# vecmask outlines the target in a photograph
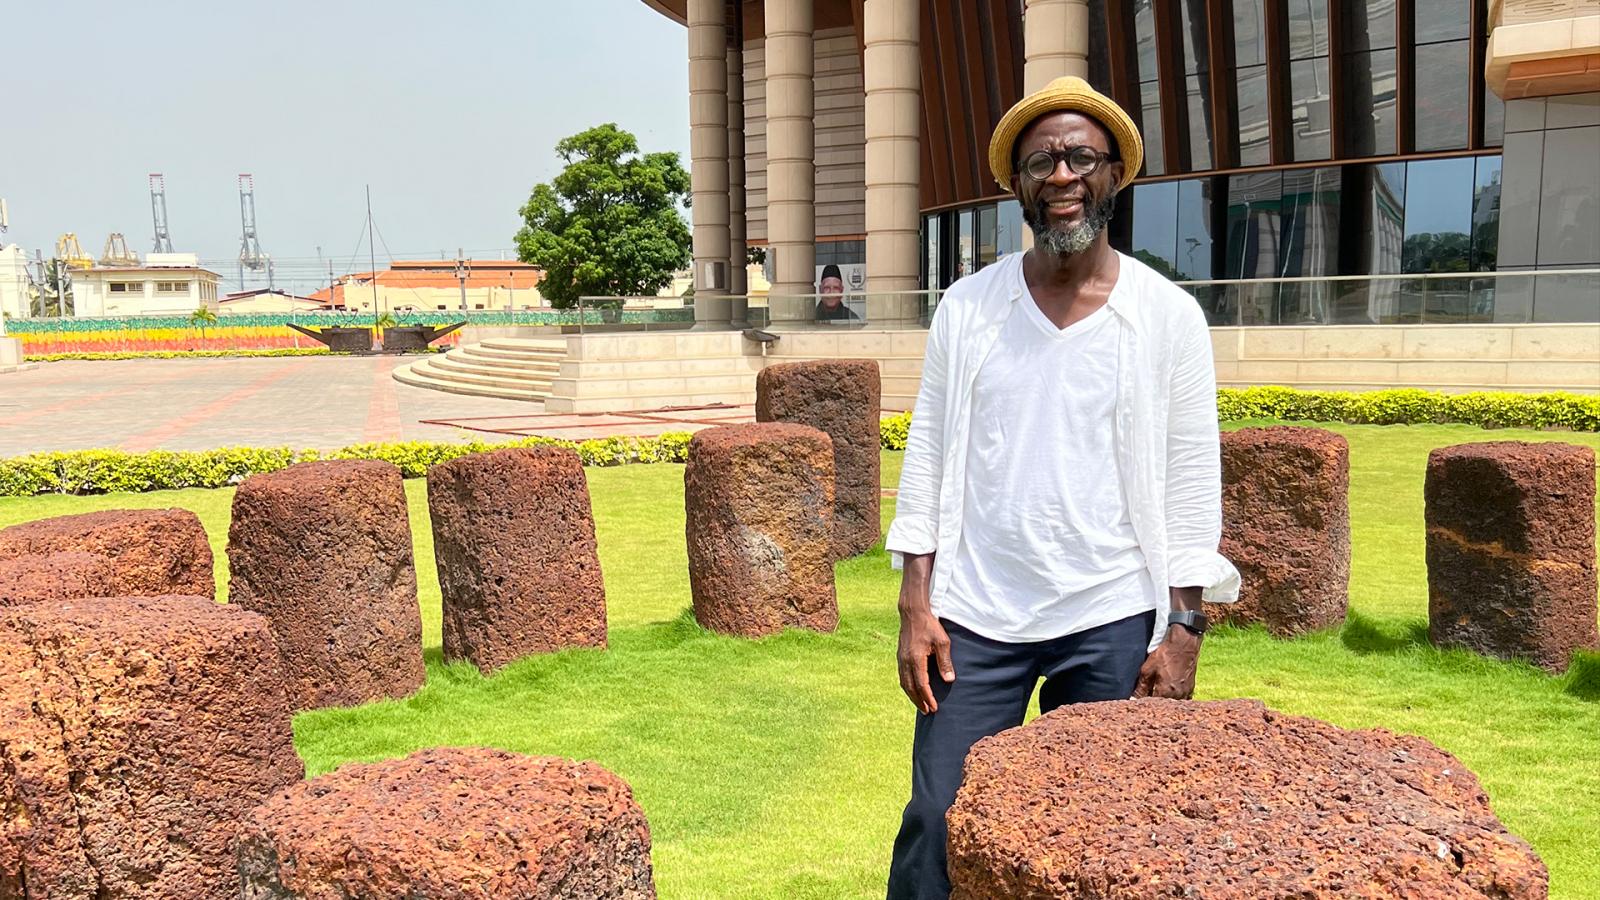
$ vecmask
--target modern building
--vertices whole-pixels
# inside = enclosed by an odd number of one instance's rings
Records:
[[[536,309],[545,305],[537,286],[543,274],[539,268],[522,262],[501,260],[464,260],[459,268],[456,260],[404,260],[393,262],[387,271],[353,273],[340,277],[335,285],[312,293],[309,297],[327,307],[360,312],[377,312]]]
[[[864,265],[868,331],[916,330],[937,290],[1030,242],[1018,206],[989,175],[985,156],[992,130],[1014,101],[1062,74],[1080,75],[1130,110],[1146,137],[1145,168],[1118,201],[1111,242],[1187,286],[1211,320],[1221,383],[1274,383],[1361,388],[1403,384],[1449,388],[1600,390],[1600,6],[1595,0],[687,0],[645,0],[645,5],[687,26],[696,315],[703,328],[744,322],[740,264],[750,243],[776,256],[772,296],[812,294],[823,261]],[[850,343],[889,360],[890,335],[872,344],[863,333]]]
[[[215,309],[218,301],[219,275],[199,265],[198,255],[191,253],[148,253],[140,265],[110,266],[97,264],[87,268],[68,268],[71,280],[72,316],[85,317],[155,315],[193,312],[202,306]]]

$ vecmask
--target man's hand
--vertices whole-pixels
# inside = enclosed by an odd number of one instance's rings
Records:
[[[1178,699],[1192,698],[1202,638],[1183,626],[1169,626],[1163,641],[1147,658],[1140,671],[1133,696]],[[1197,611],[1203,609],[1202,589],[1198,587],[1169,588],[1171,609]]]
[[[956,679],[950,652],[950,640],[940,622],[930,613],[902,615],[898,652],[899,676],[902,689],[921,713],[930,714],[937,710],[937,702],[934,697],[930,681],[928,660],[930,656],[936,657],[941,679],[948,684]]]
[[[1149,655],[1141,668],[1133,697],[1158,697],[1176,699],[1190,699],[1194,690],[1201,639],[1182,626],[1172,626],[1168,630],[1163,642]]]
[[[901,623],[897,658],[900,684],[904,692],[921,713],[930,714],[938,710],[930,681],[928,661],[930,657],[936,657],[941,677],[948,684],[956,679],[950,652],[950,642],[944,627],[931,612],[929,593],[933,554],[905,557],[899,605]]]

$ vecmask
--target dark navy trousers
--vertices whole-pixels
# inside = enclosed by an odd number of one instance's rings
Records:
[[[1022,724],[1034,688],[1041,677],[1040,712],[1048,712],[1064,704],[1126,699],[1132,695],[1153,632],[1154,610],[1056,639],[1025,643],[993,641],[947,620],[940,620],[949,637],[956,681],[945,683],[930,658],[930,680],[938,707],[934,714],[917,716],[912,757],[912,792],[893,851],[888,890],[889,900],[946,900],[950,890],[946,866],[946,815],[961,783],[963,762],[970,748],[980,739]]]

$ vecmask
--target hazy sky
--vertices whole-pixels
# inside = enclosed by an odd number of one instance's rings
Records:
[[[10,229],[0,241],[50,253],[58,233],[75,231],[87,252],[98,258],[108,232],[120,231],[141,255],[152,248],[147,174],[164,173],[173,249],[198,252],[231,283],[241,240],[237,174],[254,174],[259,238],[283,282],[309,290],[326,280],[317,249],[341,271],[366,268],[366,245],[351,264],[365,227],[364,184],[371,185],[379,258],[429,256],[462,247],[485,257],[509,250],[530,187],[558,171],[553,146],[562,137],[610,120],[638,135],[644,150],[675,150],[688,165],[686,31],[637,0],[467,0],[451,3],[410,0],[115,3],[83,1],[5,3],[0,82],[8,87],[0,127],[0,193],[9,203]]]

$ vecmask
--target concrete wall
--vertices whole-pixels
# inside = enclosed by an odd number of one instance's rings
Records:
[[[1219,386],[1232,387],[1272,384],[1312,389],[1365,390],[1413,386],[1455,392],[1477,390],[1600,392],[1600,324],[1484,326],[1344,326],[1211,329]],[[568,354],[545,407],[551,412],[600,412],[682,405],[753,403],[756,372],[771,363],[828,358],[871,358],[881,365],[884,409],[904,410],[913,408],[926,344],[926,331],[819,330],[787,333],[762,356],[760,347],[738,333],[585,335],[568,337]]]
[[[865,97],[859,54],[853,28],[817,30],[814,43],[816,237],[823,238],[865,234]],[[749,41],[744,48],[747,235],[753,242],[767,239],[766,102],[764,46],[762,41]]]

